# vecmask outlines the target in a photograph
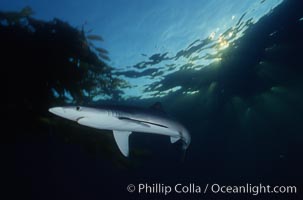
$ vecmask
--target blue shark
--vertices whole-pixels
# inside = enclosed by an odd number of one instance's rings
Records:
[[[191,141],[191,136],[185,127],[178,122],[172,119],[164,112],[160,103],[157,103],[149,108],[144,108],[121,106],[104,106],[96,108],[77,106],[53,107],[49,109],[49,112],[66,119],[74,121],[81,125],[103,130],[112,130],[114,138],[120,151],[125,157],[129,157],[129,137],[133,132],[157,134],[169,136],[172,144],[182,139],[182,148],[186,151]]]

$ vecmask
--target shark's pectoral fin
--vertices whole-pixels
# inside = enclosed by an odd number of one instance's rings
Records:
[[[113,130],[113,134],[117,144],[120,150],[124,156],[128,157],[129,153],[129,135],[133,132],[129,131],[123,131]]]
[[[171,136],[170,139],[171,143],[174,143],[178,141],[179,139],[180,141],[180,137],[175,137]]]

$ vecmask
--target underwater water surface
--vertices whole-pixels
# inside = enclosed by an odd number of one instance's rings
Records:
[[[296,0],[229,1],[225,0],[193,1],[166,0],[162,1],[79,1],[34,1],[5,1],[0,1],[0,43],[2,63],[2,78],[5,120],[2,133],[1,152],[3,166],[3,196],[9,195],[13,198],[36,199],[253,199],[298,199],[302,197],[303,171],[302,149],[303,139],[303,59],[303,2]],[[134,133],[130,136],[130,155],[127,159],[120,152],[110,131],[92,129],[55,116],[48,112],[48,107],[70,105],[93,106],[113,104],[147,107],[160,101],[166,113],[187,127],[192,139],[184,160],[180,141],[172,145],[168,137],[158,135]],[[180,183],[184,185],[194,184],[204,186],[208,184],[234,185],[259,184],[297,186],[297,194],[216,194],[210,192],[206,194],[152,194],[127,191],[127,186],[133,183],[136,187],[139,183],[173,185]]]

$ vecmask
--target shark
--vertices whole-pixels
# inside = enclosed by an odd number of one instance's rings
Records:
[[[81,125],[97,129],[106,130],[111,130],[118,147],[121,152],[125,157],[129,157],[129,137],[133,132],[165,135],[170,137],[171,144],[181,140],[182,142],[182,149],[185,150],[189,147],[191,140],[190,134],[184,126],[167,115],[163,109],[161,103],[157,102],[148,108],[144,108],[127,106],[101,106],[95,107],[73,106],[53,107],[49,108],[49,112],[66,119],[74,121]]]

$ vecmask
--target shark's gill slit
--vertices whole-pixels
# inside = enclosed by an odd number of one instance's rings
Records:
[[[86,118],[82,116],[83,117],[80,117],[76,118],[76,122],[77,122],[81,119]]]

